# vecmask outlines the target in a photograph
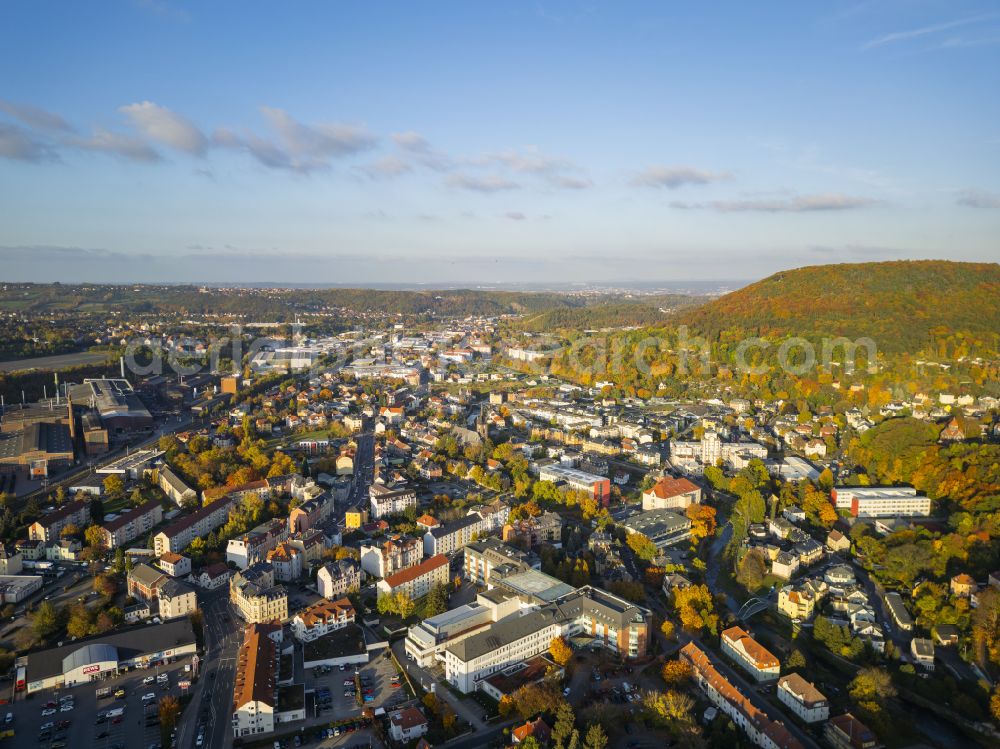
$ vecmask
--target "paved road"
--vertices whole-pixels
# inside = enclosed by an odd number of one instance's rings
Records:
[[[231,745],[231,706],[235,675],[236,654],[242,639],[241,630],[228,601],[228,588],[224,586],[216,590],[201,594],[201,606],[205,621],[206,654],[200,665],[201,674],[192,694],[192,699],[180,723],[177,747],[194,747],[198,730],[204,725],[205,749],[222,749]]]

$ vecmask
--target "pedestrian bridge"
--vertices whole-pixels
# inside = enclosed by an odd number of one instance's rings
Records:
[[[745,621],[754,615],[770,608],[771,604],[768,599],[754,597],[745,602],[741,607],[737,614],[737,618],[741,621]]]

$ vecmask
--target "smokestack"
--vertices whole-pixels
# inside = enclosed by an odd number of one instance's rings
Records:
[[[124,356],[120,357],[120,366],[121,378],[125,378],[126,377],[125,372],[125,367]]]
[[[76,435],[74,414],[73,411],[73,405],[71,396],[67,392],[67,406],[69,422],[69,428],[71,441],[75,441]]]
[[[54,375],[55,386],[56,396],[56,404],[59,405],[60,403],[60,392],[59,385],[58,372],[55,372]]]

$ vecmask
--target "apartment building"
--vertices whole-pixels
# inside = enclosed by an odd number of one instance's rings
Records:
[[[163,520],[163,512],[159,499],[152,499],[140,505],[123,513],[113,520],[99,527],[106,549],[114,549],[148,533]]]
[[[0,543],[0,575],[8,576],[21,574],[23,568],[23,555],[14,544]]]
[[[303,502],[289,512],[288,525],[290,533],[301,533],[319,525],[328,519],[334,508],[334,503],[329,494],[323,493],[315,497]]]
[[[806,723],[814,723],[828,720],[830,711],[829,703],[826,697],[812,684],[795,672],[782,677],[778,681],[777,692],[778,700],[791,709],[794,714]]]
[[[194,538],[206,536],[214,530],[227,522],[229,512],[236,500],[232,499],[223,499],[201,508],[169,525],[154,536],[154,550],[157,556],[161,556],[167,552],[179,553],[189,546]]]
[[[87,526],[91,520],[90,505],[89,500],[77,500],[65,504],[61,507],[47,514],[30,524],[28,531],[28,539],[43,541],[47,543],[59,540],[61,531],[69,525],[74,525],[81,529]]]
[[[243,642],[237,654],[237,659],[232,711],[233,736],[238,739],[273,732],[275,725],[275,715],[277,704],[277,680],[278,654],[276,645],[260,626],[252,625],[246,628]]]
[[[242,618],[249,623],[261,623],[273,621],[283,621],[288,618],[288,606],[287,591],[281,586],[275,584],[274,569],[264,561],[235,574],[230,580],[230,600]]]
[[[759,708],[718,670],[706,653],[693,643],[689,643],[681,649],[679,657],[691,665],[695,682],[710,701],[733,721],[748,737],[752,743],[764,749],[805,749],[780,720],[775,719]]]
[[[502,568],[506,571],[514,570],[523,571],[530,569],[539,570],[541,565],[539,557],[534,553],[524,551],[494,538],[487,538],[467,544],[464,548],[464,560],[463,573],[465,578],[477,585],[486,585],[495,569]]]
[[[323,565],[317,575],[317,588],[320,595],[327,599],[336,599],[359,590],[361,581],[361,571],[357,564],[352,559],[340,559]]]
[[[363,544],[360,548],[360,565],[362,570],[374,577],[384,578],[418,563],[424,557],[424,547],[419,539],[397,535],[380,544]]]
[[[469,514],[476,513],[481,517],[482,530],[487,533],[500,532],[509,519],[510,509],[510,505],[499,498],[490,503],[483,505],[479,505],[469,510]]]
[[[319,638],[355,622],[356,612],[350,600],[345,598],[332,601],[323,600],[316,603],[297,614],[292,620],[291,628],[294,636],[301,642],[308,642]]]
[[[839,487],[831,490],[831,497],[838,510],[848,510],[853,517],[903,517],[926,516],[931,514],[931,500],[926,495],[918,494],[913,487]]]
[[[467,545],[475,539],[477,535],[487,532],[484,519],[476,512],[471,513],[457,520],[437,526],[428,530],[423,537],[423,552],[425,556],[433,556],[439,554],[451,554]]]
[[[228,541],[226,551],[226,561],[234,563],[241,569],[245,569],[250,566],[266,559],[269,552],[288,538],[289,532],[287,523],[283,520],[275,518],[254,528],[242,536]]]
[[[328,540],[324,532],[318,529],[311,529],[296,533],[289,537],[285,543],[299,550],[302,554],[304,568],[322,559],[324,553],[328,547]]]
[[[302,576],[304,568],[303,552],[287,542],[279,544],[267,553],[266,560],[274,569],[276,581],[291,582],[298,579]]]
[[[378,582],[376,588],[378,596],[402,593],[414,600],[425,595],[436,585],[449,583],[449,560],[443,555],[438,555],[425,560],[416,565],[409,567],[391,575]]]
[[[403,513],[409,508],[417,508],[417,500],[415,491],[403,488],[399,489],[391,488],[379,483],[374,483],[369,490],[371,517],[377,519],[390,515]]]
[[[502,528],[502,538],[504,542],[517,544],[525,548],[533,548],[541,543],[548,543],[560,547],[563,521],[559,514],[552,512],[547,512],[535,517],[525,518],[509,522]]]
[[[184,582],[173,579],[168,579],[158,588],[159,615],[162,620],[166,620],[188,615],[198,609],[196,592],[193,587]]]
[[[722,632],[721,637],[722,651],[744,669],[758,682],[777,679],[780,672],[780,663],[776,656],[761,645],[748,633],[739,626],[734,626]]]
[[[159,570],[147,564],[138,564],[127,572],[127,591],[129,595],[142,601],[151,602],[157,598],[161,587],[171,578]]]
[[[610,500],[611,492],[611,484],[608,478],[557,463],[553,463],[541,467],[539,471],[539,479],[556,483],[564,482],[569,488],[590,494],[599,506],[607,506]]]
[[[678,510],[683,511],[692,504],[701,503],[702,489],[686,478],[662,477],[651,488],[642,493],[642,511],[657,510]]]

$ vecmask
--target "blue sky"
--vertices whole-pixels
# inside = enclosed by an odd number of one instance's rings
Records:
[[[135,0],[82,3],[10,0],[0,12],[0,263],[4,280],[384,282],[445,283],[753,279],[784,268],[820,263],[905,258],[1000,260],[1000,6],[990,2],[702,3],[492,3],[194,2]]]

